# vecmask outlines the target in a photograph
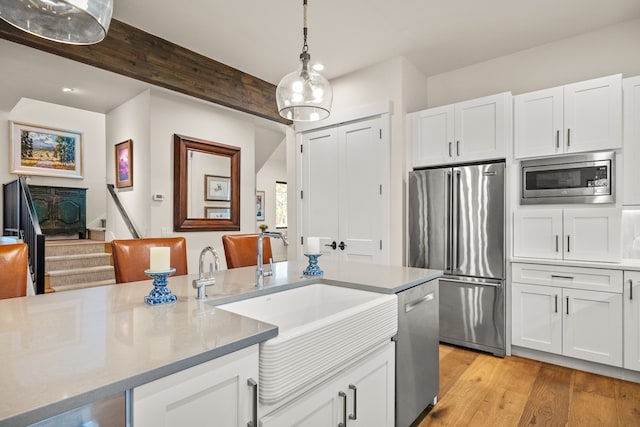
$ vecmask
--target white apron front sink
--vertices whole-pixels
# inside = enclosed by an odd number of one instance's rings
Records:
[[[260,400],[267,405],[276,403],[307,384],[332,371],[338,370],[347,363],[393,337],[397,331],[397,295],[382,294],[322,284],[313,284],[302,287],[222,305],[218,308],[279,326],[278,336],[260,344],[259,366],[260,388]]]

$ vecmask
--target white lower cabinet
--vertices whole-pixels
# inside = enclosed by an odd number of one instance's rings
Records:
[[[395,344],[391,341],[361,361],[338,373],[323,384],[296,398],[291,402],[269,414],[262,416],[259,423],[263,427],[277,427],[300,426],[316,427],[355,426],[393,426],[395,415],[394,409],[395,395]]]
[[[620,271],[571,267],[565,272],[560,271],[558,266],[551,266],[513,263],[512,301],[512,344],[514,345],[614,366],[622,366],[623,339],[621,280]],[[594,287],[604,283],[611,283],[610,292],[588,290],[575,288],[576,284],[587,283],[587,286]],[[553,286],[516,282],[523,277],[530,277],[532,282],[557,284],[563,286]],[[592,281],[587,280],[589,275],[594,276]]]
[[[624,368],[633,370],[640,371],[640,272],[632,271],[624,271],[624,278],[623,307],[624,313]]]
[[[542,209],[532,208],[521,208],[514,211],[513,230],[514,250],[514,257],[603,262],[619,262],[622,254],[621,235],[621,210],[616,208],[589,207],[589,208]]]
[[[224,356],[220,357],[135,388],[133,392],[133,426],[138,427],[178,427],[187,426],[192,427],[217,425],[218,426],[247,426],[249,422],[256,424],[257,420],[253,420],[257,394],[258,364],[258,344]]]

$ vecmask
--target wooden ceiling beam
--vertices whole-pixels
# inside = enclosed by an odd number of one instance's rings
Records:
[[[265,81],[126,24],[113,19],[106,38],[98,44],[83,46],[70,45],[51,41],[31,35],[0,20],[0,38],[21,44],[63,57],[181,93],[274,121],[287,124],[292,124],[278,114],[275,97],[276,87]]]

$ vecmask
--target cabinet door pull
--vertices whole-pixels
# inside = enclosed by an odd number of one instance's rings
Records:
[[[250,378],[247,381],[247,385],[251,387],[253,392],[252,413],[252,420],[247,423],[247,427],[258,427],[258,387],[257,383],[254,379]]]
[[[448,153],[450,158],[451,156],[452,158],[452,142],[449,142]]]
[[[555,294],[555,313],[558,313],[558,296],[559,295]]]
[[[571,252],[570,251],[570,235],[567,235],[567,253]]]
[[[357,420],[357,387],[353,384],[349,384],[349,389],[353,390],[353,395],[354,399],[353,404],[353,414],[350,414],[349,417],[350,420]]]
[[[568,128],[567,131],[567,147],[570,147],[570,128]]]
[[[337,245],[335,241],[334,241],[330,244],[326,244],[323,246],[331,247],[334,251],[337,247]]]
[[[556,234],[555,237],[556,252],[559,252],[559,235]]]
[[[631,279],[629,279],[630,293],[629,291],[630,296],[630,300],[633,300],[633,280]]]
[[[566,314],[569,315],[569,297],[566,297]]]
[[[456,141],[456,156],[460,157],[459,145],[460,147],[460,141],[458,141],[460,140]]]
[[[556,148],[560,149],[560,142],[559,140],[560,130],[557,130],[556,135]]]
[[[339,397],[343,398],[343,421],[337,425],[339,426],[337,427],[346,427],[347,419],[347,394],[342,391],[338,392]]]
[[[563,279],[572,280],[575,278],[571,276],[559,275],[551,275],[551,278],[554,279]]]

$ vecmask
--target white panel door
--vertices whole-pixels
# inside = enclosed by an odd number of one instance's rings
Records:
[[[640,76],[624,79],[623,83],[624,107],[624,124],[623,171],[624,175],[623,202],[624,205],[640,205],[640,169],[638,166],[638,159],[640,159]]]
[[[512,283],[512,344],[524,347],[557,354],[561,354],[562,350],[562,288],[516,283]]]
[[[620,261],[622,252],[621,243],[621,210],[613,208],[582,208],[578,209],[564,209],[564,260],[600,261],[615,262]]]
[[[514,242],[514,257],[520,257],[554,259],[562,259],[562,209],[516,209],[514,212],[514,232],[513,236]]]
[[[549,155],[563,152],[564,141],[563,110],[563,87],[557,87],[519,95],[514,97],[514,158],[522,158]]]
[[[453,105],[448,105],[417,112],[408,115],[411,124],[412,166],[419,167],[447,163],[454,160],[453,153],[454,123],[454,109]]]
[[[320,250],[324,257],[338,256],[337,252],[330,247],[326,246],[339,241],[339,189],[340,185],[339,172],[339,145],[337,128],[329,128],[302,134],[302,206],[303,236],[320,237]]]
[[[506,104],[506,94],[500,94],[480,98],[455,104],[455,141],[453,145],[454,158],[459,162],[498,158],[505,157],[505,129],[504,120]]]
[[[599,292],[564,288],[563,293],[563,355],[614,366],[622,367],[622,327],[622,295],[613,293]]]
[[[624,314],[624,368],[640,371],[640,272],[636,272],[624,271],[624,278],[623,308]]]
[[[621,75],[610,76],[567,85],[564,88],[565,151],[569,152],[592,151],[592,150],[618,148],[622,147],[622,82]]]
[[[386,160],[384,145],[380,136],[380,126],[379,119],[356,122],[339,127],[338,132],[340,151],[340,180],[339,189],[333,189],[340,194],[339,215],[340,240],[338,250],[341,258],[346,261],[378,263],[381,259],[381,223],[383,216],[382,190],[384,174],[380,167]]]

